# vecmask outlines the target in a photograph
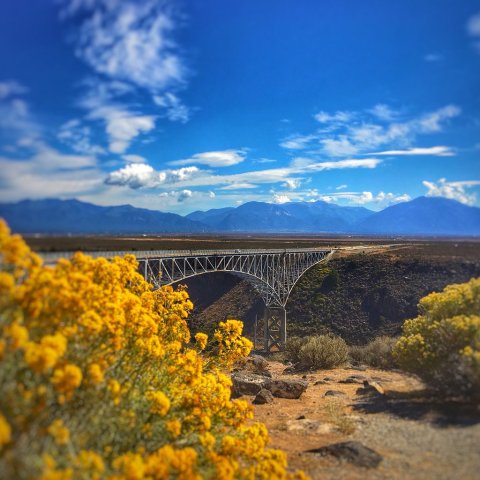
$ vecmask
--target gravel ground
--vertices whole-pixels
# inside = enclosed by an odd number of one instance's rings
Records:
[[[268,425],[272,447],[284,450],[288,455],[291,468],[304,470],[314,480],[469,480],[480,479],[480,406],[443,401],[425,392],[424,385],[416,378],[400,372],[367,369],[364,373],[346,368],[309,373],[306,377],[309,383],[307,390],[299,400],[275,399],[273,404],[255,405],[255,417]],[[330,456],[323,457],[308,450],[346,441],[357,441],[379,453],[384,458],[378,467],[369,469],[358,467]],[[364,395],[358,393],[359,384],[344,383],[347,377],[360,374],[364,375],[385,387],[385,395]],[[339,415],[328,413],[325,407],[331,400],[325,394],[327,390],[338,390],[344,394],[335,400]],[[276,362],[270,362],[270,370],[275,378],[300,378],[300,375],[283,375],[282,370],[286,367]],[[355,423],[354,433],[341,432],[338,421],[343,415]],[[320,381],[328,376],[328,381]]]
[[[368,478],[402,479],[409,478],[415,479],[458,480],[471,480],[480,478],[480,424],[464,426],[438,426],[428,422],[398,418],[391,415],[381,413],[363,416],[357,430],[352,436],[352,440],[357,440],[384,455],[384,460],[375,475],[368,474]]]

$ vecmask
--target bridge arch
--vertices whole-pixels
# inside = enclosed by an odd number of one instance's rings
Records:
[[[332,250],[309,248],[311,249],[294,249],[246,250],[151,252],[144,256],[137,255],[140,271],[148,281],[158,288],[200,275],[216,272],[232,273],[243,277],[252,283],[265,303],[267,310],[264,335],[264,349],[271,350],[274,346],[283,350],[286,339],[286,313],[285,306],[291,292],[298,281],[305,272],[318,263],[328,261],[332,254]]]

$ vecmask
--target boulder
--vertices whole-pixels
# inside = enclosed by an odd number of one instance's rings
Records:
[[[362,395],[372,394],[377,395],[381,395],[381,396],[385,395],[385,391],[383,387],[377,382],[373,381],[364,381],[363,387],[358,389],[357,389],[356,393]]]
[[[232,396],[237,397],[243,395],[257,395],[262,389],[267,388],[271,384],[271,379],[267,377],[247,372],[234,372],[231,377],[233,385],[232,388]]]
[[[323,455],[321,456],[331,455],[339,459],[344,460],[357,466],[369,468],[376,468],[384,458],[375,451],[356,441],[349,441],[329,445],[321,448],[310,450],[307,452]]]
[[[266,389],[261,389],[257,394],[254,400],[253,399],[253,404],[261,404],[272,403],[274,399],[273,395],[270,391]]]
[[[300,380],[273,380],[266,388],[270,390],[275,397],[291,399],[298,399],[307,388],[308,384],[306,381]]]

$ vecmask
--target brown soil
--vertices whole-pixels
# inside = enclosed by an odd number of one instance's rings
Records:
[[[429,395],[419,380],[404,373],[371,369],[360,371],[349,368],[332,370],[318,371],[305,374],[310,386],[300,399],[292,400],[275,398],[273,404],[255,405],[255,419],[266,424],[270,434],[270,446],[286,451],[291,469],[302,469],[314,479],[460,479],[476,479],[480,468],[479,444],[480,440],[480,409],[476,406],[453,402],[447,403]],[[373,449],[383,456],[383,462],[374,470],[357,467],[330,457],[324,457],[306,451],[346,440],[356,440]],[[356,393],[362,384],[344,384],[338,382],[352,375],[361,375],[378,382],[385,390],[385,395],[362,395]],[[303,374],[283,375],[284,365],[278,362],[270,362],[270,370],[274,377],[289,378],[302,378]],[[339,390],[347,395],[342,398],[323,397],[327,390]],[[316,381],[322,381],[325,377],[329,378],[328,383],[315,385]]]

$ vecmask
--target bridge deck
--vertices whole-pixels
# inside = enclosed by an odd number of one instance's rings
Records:
[[[197,257],[201,256],[234,255],[278,254],[287,253],[301,253],[325,251],[329,251],[333,249],[329,247],[320,247],[316,248],[300,248],[278,249],[229,249],[221,250],[217,249],[213,250],[144,250],[108,251],[86,251],[82,253],[97,258],[99,257],[112,258],[116,256],[133,255],[140,259],[157,258],[157,259],[168,258]],[[45,263],[52,263],[61,258],[69,258],[73,256],[75,252],[71,251],[65,251],[61,252],[43,252],[39,253]]]

